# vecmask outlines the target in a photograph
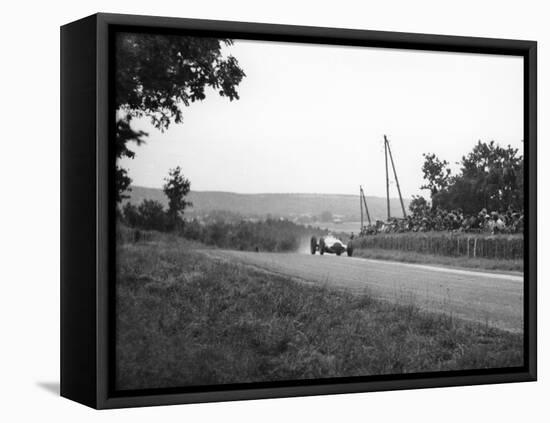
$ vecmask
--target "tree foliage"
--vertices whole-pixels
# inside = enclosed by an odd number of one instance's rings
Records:
[[[327,235],[328,231],[317,228],[303,226],[287,220],[275,219],[267,219],[254,222],[242,220],[235,222],[229,222],[221,220],[206,223],[196,220],[188,221],[181,232],[184,237],[210,245],[238,250],[281,251],[295,251],[299,249],[301,240],[308,239],[311,235],[322,236]]]
[[[435,154],[431,153],[432,154],[423,154],[425,160],[422,169],[423,175],[426,182],[420,189],[429,189],[432,196],[448,187],[451,171],[448,167],[449,163],[445,160],[441,161]]]
[[[168,210],[165,210],[162,204],[158,201],[145,199],[137,206],[129,202],[123,206],[121,216],[123,223],[129,227],[147,230],[154,230],[164,232],[183,228],[183,222],[182,216],[185,208],[193,204],[185,199],[190,190],[191,185],[189,180],[184,177],[179,166],[174,169],[170,169],[169,174],[165,181],[163,189],[165,194],[168,198]]]
[[[421,187],[430,189],[433,207],[440,207],[447,210],[460,209],[469,214],[474,214],[484,208],[491,211],[504,211],[511,209],[523,211],[523,156],[518,155],[518,149],[509,146],[503,147],[492,141],[488,143],[479,141],[472,151],[461,159],[461,167],[457,175],[452,176],[447,171],[445,161],[441,161],[433,154],[424,155],[425,161],[423,167],[424,175],[427,183]],[[424,171],[429,168],[429,172]]]
[[[129,202],[124,205],[122,213],[123,220],[129,227],[138,228],[146,230],[166,231],[168,225],[166,213],[161,203],[154,200],[143,200],[141,204],[137,207]]]
[[[231,100],[239,98],[236,87],[245,75],[234,56],[223,57],[222,52],[222,44],[229,46],[233,40],[185,36],[123,33],[118,36],[116,44],[116,80],[117,84],[116,95],[117,108],[126,112],[132,117],[148,116],[156,128],[163,130],[168,128],[171,122],[181,123],[183,118],[181,104],[188,107],[192,102],[205,99],[205,88],[210,87]]]
[[[134,131],[130,126],[130,116],[127,115],[118,119],[116,123],[115,154],[117,158],[134,158],[135,154],[133,151],[128,148],[128,144],[132,142],[139,146],[145,142],[144,139],[148,134],[143,131]],[[128,189],[131,182],[127,170],[117,165],[115,172],[116,194],[116,199],[117,203],[129,197],[125,193]]]
[[[192,206],[192,203],[186,200],[186,197],[190,191],[191,185],[190,181],[183,175],[179,166],[169,170],[169,174],[165,181],[163,188],[163,190],[168,199],[168,205],[167,218],[172,230],[181,224],[184,211],[188,206]]]
[[[116,88],[115,93],[117,116],[116,153],[117,158],[133,158],[135,153],[127,148],[130,141],[140,145],[149,134],[142,131],[137,131],[131,127],[132,118],[145,117],[150,119],[154,127],[162,131],[166,130],[171,123],[181,123],[183,119],[183,108],[196,101],[205,99],[207,87],[217,91],[219,95],[234,100],[239,98],[237,87],[245,75],[234,56],[225,56],[222,51],[223,46],[230,46],[233,40],[199,37],[151,34],[121,33],[116,38]],[[121,201],[131,182],[126,170],[117,165],[116,176],[117,201]]]
[[[430,210],[430,207],[427,200],[422,196],[413,196],[413,197],[409,204],[409,209],[412,215],[416,217],[421,217],[427,215]]]

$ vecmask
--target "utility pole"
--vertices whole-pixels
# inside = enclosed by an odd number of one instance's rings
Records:
[[[366,200],[366,197],[363,189],[361,186],[361,191],[362,201],[363,201],[369,225],[371,225],[372,224]]]
[[[392,167],[398,191],[400,202],[402,209],[403,214],[403,218],[406,219],[406,213],[400,189],[400,187],[397,174],[395,167],[395,166],[389,143],[389,142],[384,134],[385,144],[386,146],[387,144],[387,149],[389,152]],[[386,173],[387,171],[387,157],[386,159]]]
[[[390,218],[390,209],[389,188],[389,184],[388,163],[388,152],[387,139],[385,134],[384,137],[385,158],[386,181],[386,185],[387,203],[387,219],[389,222]]]
[[[360,185],[360,194],[359,198],[360,202],[361,218],[361,222],[360,233],[362,233],[364,225],[363,222],[363,211],[362,194],[362,188]]]

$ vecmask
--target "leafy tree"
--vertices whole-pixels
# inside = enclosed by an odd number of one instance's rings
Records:
[[[514,203],[516,203],[512,206],[520,210],[524,209],[524,160],[522,156],[517,164],[517,168],[514,173],[515,178],[516,190],[516,194],[514,199]]]
[[[441,161],[435,154],[431,153],[432,154],[422,154],[425,160],[422,169],[423,175],[426,182],[420,189],[429,189],[432,197],[440,191],[444,189],[448,186],[450,177],[451,170],[448,167],[449,163],[445,160]]]
[[[465,200],[468,195],[472,196],[472,200],[477,203],[477,207],[481,206],[491,210],[504,210],[509,207],[518,208],[523,208],[521,199],[524,193],[518,189],[518,175],[523,173],[523,157],[517,156],[518,150],[510,146],[502,147],[492,141],[486,144],[479,141],[471,152],[462,158],[462,165],[460,178],[462,183],[454,187],[455,194],[459,200]],[[466,188],[457,191],[461,187]]]
[[[133,203],[127,202],[122,209],[122,214],[124,223],[129,226],[134,228],[140,226],[141,222],[141,217],[139,213],[138,209]]]
[[[184,177],[179,166],[169,170],[169,174],[165,181],[163,188],[164,193],[168,198],[168,208],[167,215],[169,226],[173,229],[181,225],[182,221],[181,216],[184,212],[185,208],[193,204],[185,199],[190,191],[191,185],[190,181]]]
[[[461,167],[457,175],[451,176],[447,167],[448,163],[440,160],[432,154],[423,155],[426,159],[422,169],[427,183],[420,188],[431,189],[432,208],[439,207],[449,210],[460,209],[469,214],[477,213],[484,208],[490,211],[504,211],[510,208],[523,211],[523,157],[518,155],[518,149],[508,146],[503,148],[493,141],[489,143],[478,141],[470,153],[462,157],[460,163]]]
[[[430,209],[428,201],[422,196],[413,196],[413,197],[409,204],[409,209],[411,213],[414,217],[422,217],[427,215]]]
[[[200,37],[150,34],[120,33],[116,40],[116,91],[115,96],[117,115],[116,153],[118,158],[126,157],[133,158],[135,153],[127,148],[129,142],[142,143],[147,134],[133,129],[130,124],[132,119],[138,117],[148,117],[156,128],[162,131],[166,130],[172,122],[180,124],[183,120],[182,106],[187,107],[193,102],[205,99],[205,90],[209,87],[217,91],[219,95],[234,100],[239,98],[236,88],[245,75],[234,56],[222,56],[222,45],[232,45],[232,40]],[[117,201],[121,201],[131,182],[126,170],[117,166],[116,173]]]
[[[130,227],[148,230],[166,231],[167,225],[167,216],[161,203],[157,201],[144,199],[140,205],[136,207],[133,203],[127,202],[122,209],[123,222]]]
[[[115,153],[117,158],[134,158],[135,154],[133,151],[128,148],[128,143],[133,142],[138,146],[144,143],[144,139],[148,134],[143,131],[135,131],[131,129],[130,124],[131,117],[128,115],[117,120],[116,125]],[[131,181],[127,173],[127,170],[117,165],[115,172],[116,194],[116,201],[118,203],[124,199],[129,198],[128,195],[124,194],[129,188]]]

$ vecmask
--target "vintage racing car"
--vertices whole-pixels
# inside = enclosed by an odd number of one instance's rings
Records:
[[[325,237],[320,237],[319,240],[314,236],[311,237],[310,244],[311,254],[315,254],[317,250],[321,256],[325,253],[330,253],[335,254],[339,256],[344,252],[346,252],[348,256],[352,256],[353,252],[353,247],[351,243],[345,244],[340,240],[332,235],[329,235]]]

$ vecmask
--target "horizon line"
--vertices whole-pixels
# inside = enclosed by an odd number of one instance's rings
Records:
[[[247,195],[251,196],[258,195],[311,195],[342,196],[355,196],[359,197],[359,193],[355,194],[334,193],[306,192],[263,192],[245,193],[233,191],[219,190],[197,190],[191,189],[190,192],[207,193],[219,193],[241,195]],[[142,185],[130,185],[130,189],[133,187],[137,188],[141,188],[162,191],[162,187],[150,187]],[[378,198],[385,199],[387,196],[373,195],[366,195],[367,198]],[[404,200],[411,200],[413,197],[403,197]],[[399,200],[399,197],[389,197],[392,199]]]

